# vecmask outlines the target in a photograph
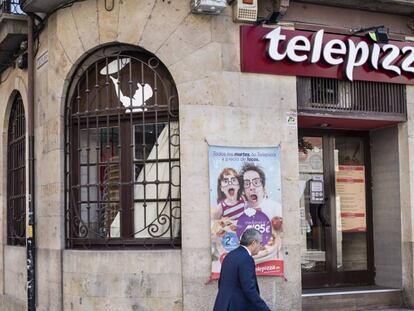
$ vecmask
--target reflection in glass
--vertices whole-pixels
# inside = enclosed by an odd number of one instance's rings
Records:
[[[326,244],[324,228],[326,224],[327,211],[324,204],[323,187],[323,160],[322,137],[299,137],[299,157],[300,189],[300,206],[302,234],[301,253],[301,264],[303,272],[321,272],[326,271]]]
[[[104,237],[120,237],[119,229],[111,230],[111,226],[115,218],[120,211],[119,204],[120,173],[119,160],[119,152],[118,148],[119,142],[118,128],[114,127],[108,128],[103,127],[99,128],[80,129],[80,202],[81,200],[80,208],[81,220],[86,227],[90,229],[87,234],[89,238]]]
[[[367,252],[366,219],[365,174],[364,151],[363,141],[361,138],[349,137],[337,137],[335,140],[335,159],[336,221],[337,233],[336,237],[337,245],[337,269],[340,271],[367,270]]]
[[[146,238],[156,235],[161,235],[165,232],[170,231],[173,237],[179,236],[179,209],[177,203],[180,197],[179,186],[179,163],[177,159],[179,158],[178,126],[178,122],[171,122],[169,127],[165,123],[138,125],[134,127],[135,157],[135,161],[134,212],[134,227],[135,237]]]

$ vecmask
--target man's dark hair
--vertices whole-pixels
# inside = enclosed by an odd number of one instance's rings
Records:
[[[244,246],[248,246],[252,244],[255,240],[256,241],[260,243],[262,242],[262,237],[260,233],[260,232],[255,229],[251,228],[245,230],[240,239],[240,244]]]
[[[264,172],[260,166],[257,166],[253,163],[245,163],[242,167],[240,173],[241,178],[243,181],[243,178],[244,174],[248,171],[254,171],[258,173],[263,185],[263,187],[265,187],[266,181],[265,173]]]

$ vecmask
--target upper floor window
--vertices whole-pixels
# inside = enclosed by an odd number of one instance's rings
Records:
[[[81,64],[69,88],[69,99],[66,110],[66,181],[67,197],[66,214],[67,247],[138,246],[176,246],[180,244],[180,169],[179,148],[178,103],[176,87],[166,67],[153,55],[140,49],[118,46],[98,51]]]
[[[26,235],[26,193],[25,138],[26,129],[25,128],[25,113],[21,95],[17,94],[12,105],[9,122],[8,133],[7,158],[7,245],[25,245]]]
[[[0,13],[19,14],[25,14],[22,10],[20,5],[20,1],[18,0],[0,0]]]

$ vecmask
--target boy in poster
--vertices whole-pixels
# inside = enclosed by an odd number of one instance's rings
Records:
[[[243,181],[244,193],[248,203],[248,207],[255,208],[253,209],[260,210],[266,214],[269,219],[272,219],[276,217],[281,218],[282,216],[282,209],[281,204],[277,202],[270,199],[266,194],[266,178],[265,174],[261,168],[251,163],[247,163],[243,165],[241,170],[240,175]]]

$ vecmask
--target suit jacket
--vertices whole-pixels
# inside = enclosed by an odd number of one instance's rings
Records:
[[[223,260],[219,281],[219,289],[213,311],[270,311],[269,308],[260,296],[260,294],[255,271],[255,264],[253,259],[245,248],[241,246],[230,252]]]

